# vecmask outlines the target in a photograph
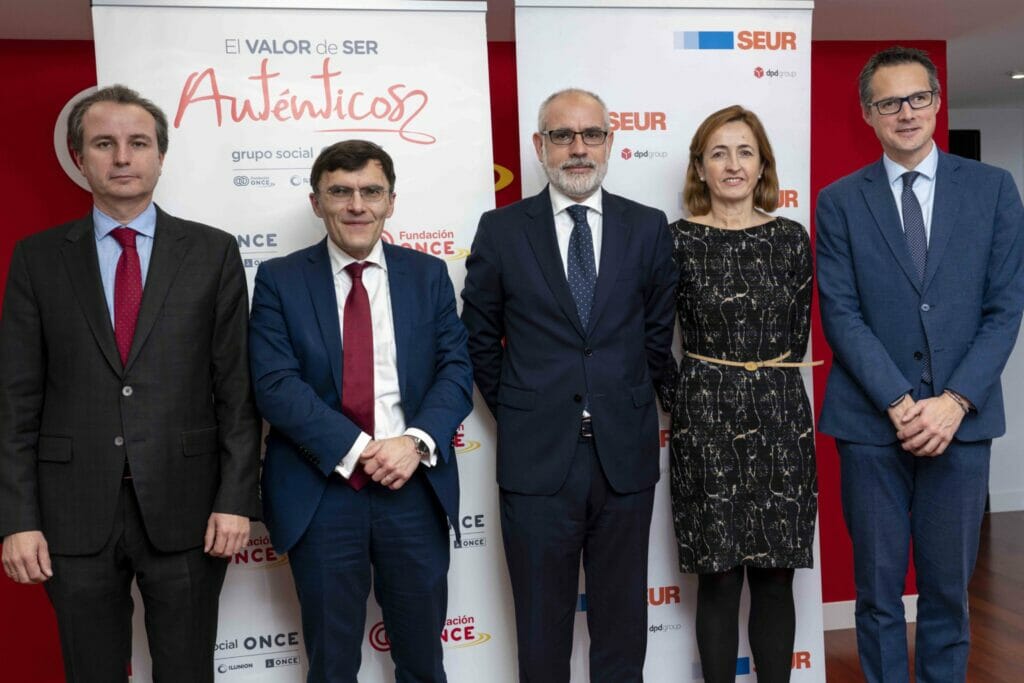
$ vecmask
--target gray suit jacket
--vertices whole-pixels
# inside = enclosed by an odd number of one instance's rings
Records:
[[[222,231],[173,217],[158,209],[155,238],[133,344],[126,366],[122,367],[102,288],[91,216],[30,236],[17,244],[11,262],[0,324],[0,536],[27,530],[43,530],[52,553],[76,555],[97,552],[110,535],[126,456],[149,537],[158,550],[177,551],[202,545],[207,519],[212,511],[258,517],[259,422],[253,406],[247,360],[247,291],[236,240]]]

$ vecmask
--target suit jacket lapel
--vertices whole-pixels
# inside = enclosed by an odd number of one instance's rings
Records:
[[[407,261],[401,248],[386,244],[382,244],[386,261],[391,309],[395,340],[397,369],[401,396],[406,396],[407,358],[411,341],[411,325],[412,307],[416,304],[410,298],[410,294],[415,288],[410,278]]]
[[[933,206],[929,239],[927,262],[923,290],[927,288],[935,274],[958,219],[958,213],[961,203],[960,196],[961,190],[959,172],[959,162],[954,158],[940,151],[933,196]]]
[[[582,337],[586,335],[580,320],[576,305],[569,288],[557,240],[550,196],[547,188],[526,203],[524,207],[529,219],[526,229],[526,235],[545,280],[560,307]]]
[[[338,316],[338,305],[334,283],[334,276],[325,238],[321,243],[308,251],[308,261],[304,274],[318,325],[327,353],[338,397],[342,396],[342,345],[340,333],[340,322]]]
[[[602,195],[603,214],[602,219],[603,224],[600,263],[592,308],[589,319],[589,328],[593,329],[600,314],[612,294],[629,241],[631,227],[623,218],[624,205],[617,197],[605,191]]]
[[[164,302],[190,246],[187,234],[177,219],[165,213],[157,206],[157,219],[152,252],[143,290],[143,295],[131,348],[125,367],[126,371],[132,366],[160,314]]]
[[[115,372],[120,376],[123,370],[103,289],[93,231],[94,227],[91,215],[83,219],[68,231],[62,251],[62,258],[73,286],[73,293],[104,357]]]
[[[876,164],[866,170],[862,190],[867,205],[878,227],[897,261],[918,292],[923,288],[907,246],[899,215],[883,164],[880,159]],[[850,228],[856,229],[857,225]]]

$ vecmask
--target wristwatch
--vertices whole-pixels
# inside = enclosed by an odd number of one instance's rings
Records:
[[[430,450],[426,442],[416,436],[410,435],[406,435],[412,440],[416,451],[421,460],[428,459],[430,456]]]

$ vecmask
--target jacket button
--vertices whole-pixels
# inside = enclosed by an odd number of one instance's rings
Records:
[[[584,349],[584,355],[587,357],[591,357],[593,354],[593,350],[589,347]]]
[[[924,312],[928,312],[930,309],[930,305],[926,303],[925,303],[920,306],[920,310]]]
[[[133,388],[129,385],[127,385],[122,388],[121,392],[123,396],[128,397],[132,396],[133,392]]]
[[[918,361],[922,360],[923,356],[922,352],[918,351],[915,351],[913,355],[914,360]]]
[[[579,403],[581,403],[583,399],[582,395],[576,393],[573,397],[574,402]]]
[[[124,445],[125,441],[123,437],[124,436],[117,436],[114,440],[114,445],[117,447],[121,447]]]

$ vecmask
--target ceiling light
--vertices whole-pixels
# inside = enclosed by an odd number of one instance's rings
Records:
[[[1024,71],[1018,70],[1014,70],[1014,71],[1007,72],[1011,79],[1016,80],[1024,80]]]

